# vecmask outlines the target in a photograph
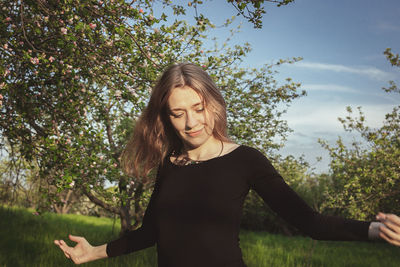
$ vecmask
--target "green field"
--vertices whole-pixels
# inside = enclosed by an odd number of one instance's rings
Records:
[[[41,215],[34,215],[31,210],[0,207],[0,267],[32,266],[74,266],[53,243],[54,239],[67,239],[67,233],[85,236],[91,244],[101,244],[118,236],[119,226],[117,221],[113,227],[113,219],[91,217],[75,215],[60,215],[49,213]],[[293,238],[261,232],[253,232],[243,231],[240,236],[245,261],[249,267],[274,266],[389,266],[400,266],[400,248],[379,242],[375,243],[347,242],[332,242],[314,241],[308,238],[297,237]],[[134,266],[139,267],[156,266],[156,252],[153,247],[133,254],[111,259],[107,259],[83,265],[81,266]]]

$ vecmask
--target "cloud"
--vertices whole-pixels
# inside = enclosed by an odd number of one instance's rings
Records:
[[[330,64],[314,62],[300,62],[293,65],[293,66],[302,68],[306,68],[325,71],[329,71],[354,74],[366,76],[373,79],[377,80],[381,80],[385,81],[394,79],[395,75],[391,73],[383,71],[375,67],[367,66],[351,67],[343,65],[335,64]]]
[[[337,118],[347,116],[345,105],[330,103],[315,103],[311,104],[307,102],[300,105],[295,105],[291,106],[284,118],[288,123],[294,132],[289,135],[284,148],[279,152],[284,156],[289,155],[293,155],[297,157],[301,155],[305,155],[305,159],[312,164],[315,169],[319,172],[328,171],[329,155],[321,146],[317,141],[320,138],[333,145],[340,135],[345,143],[350,143],[356,135],[345,132],[342,125]],[[362,110],[366,117],[366,124],[374,128],[382,126],[386,113],[390,112],[395,105],[363,105]],[[317,163],[315,158],[322,155],[323,159],[322,162]],[[352,104],[353,110],[353,115],[357,116],[358,112]]]
[[[338,120],[338,117],[343,117],[347,116],[346,107],[347,105],[335,103],[313,103],[312,105],[305,103],[302,105],[293,105],[284,116],[284,118],[295,133],[298,132],[311,136],[319,132],[343,133],[343,128],[341,124]],[[386,104],[378,105],[363,105],[362,110],[366,117],[366,124],[371,127],[379,127],[381,126],[386,114],[392,110],[395,105]],[[353,115],[357,117],[358,113],[355,105],[350,105],[353,109]]]
[[[386,22],[381,21],[377,23],[373,28],[380,31],[393,32],[400,32],[400,26],[398,25],[393,24]]]
[[[347,86],[338,85],[334,84],[304,84],[300,87],[305,90],[308,91],[321,91],[338,92],[355,93],[359,93],[359,91]]]
[[[347,93],[355,95],[355,97],[366,97],[374,102],[381,101],[379,102],[384,102],[389,105],[393,104],[395,105],[399,103],[399,98],[395,95],[391,94],[383,93],[383,91],[379,91],[373,90],[375,91],[368,90],[368,88],[358,89],[348,86],[346,86],[335,84],[321,84],[317,83],[315,84],[312,83],[308,84],[302,84],[301,89],[306,91],[311,94],[313,92],[322,92],[328,96],[331,93],[333,93],[332,98],[338,99],[338,95],[343,96],[343,93]],[[354,105],[362,106],[365,104],[363,103],[357,103]],[[348,101],[351,98],[347,98]],[[345,99],[344,97],[340,99]]]

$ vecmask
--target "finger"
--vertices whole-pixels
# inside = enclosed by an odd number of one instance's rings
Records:
[[[69,255],[71,254],[71,250],[72,248],[67,245],[64,240],[60,240],[60,247],[63,251],[63,252],[68,254]]]
[[[376,214],[376,219],[379,220],[385,220],[386,216],[386,214],[381,212],[378,212],[377,216]]]
[[[400,237],[400,225],[397,225],[393,223],[389,220],[384,220],[382,223],[388,228],[399,235]]]
[[[385,233],[381,232],[380,232],[379,236],[383,239],[387,241],[387,242],[396,246],[400,246],[400,242],[395,240],[393,240],[386,235]]]
[[[62,240],[54,240],[54,244],[60,247],[61,249],[62,246],[66,246],[66,243]]]
[[[64,246],[68,247],[68,246],[64,240],[60,240],[59,243],[60,241],[61,246]]]
[[[70,254],[67,251],[67,246],[65,245],[65,241],[63,245],[61,241],[63,240],[54,240],[54,242],[63,252],[66,257],[66,258],[70,258]]]
[[[398,241],[400,242],[400,234],[396,233],[390,229],[383,226],[380,227],[380,232],[384,233],[387,237],[393,240]]]
[[[400,217],[394,214],[386,214],[386,219],[391,221],[396,224],[400,226]]]
[[[66,258],[70,259],[70,255],[64,251],[64,256],[65,254]]]

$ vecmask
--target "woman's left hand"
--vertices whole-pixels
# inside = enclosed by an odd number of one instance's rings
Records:
[[[379,227],[380,231],[379,236],[383,239],[392,244],[396,246],[400,246],[400,217],[396,215],[392,214],[386,214],[381,212],[380,211],[376,217],[377,219],[378,220],[386,226],[384,226]]]

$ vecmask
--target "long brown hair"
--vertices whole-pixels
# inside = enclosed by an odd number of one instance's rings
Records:
[[[183,143],[174,130],[169,118],[168,99],[173,88],[188,86],[197,92],[202,98],[207,109],[212,111],[214,115],[214,121],[213,136],[222,141],[230,141],[227,132],[226,105],[222,95],[208,74],[200,67],[191,63],[181,63],[172,65],[167,68],[158,80],[153,90],[148,104],[139,118],[135,125],[134,131],[121,155],[121,165],[126,174],[143,178],[147,176],[151,170],[163,161],[167,154],[173,151],[181,151],[183,147]]]

